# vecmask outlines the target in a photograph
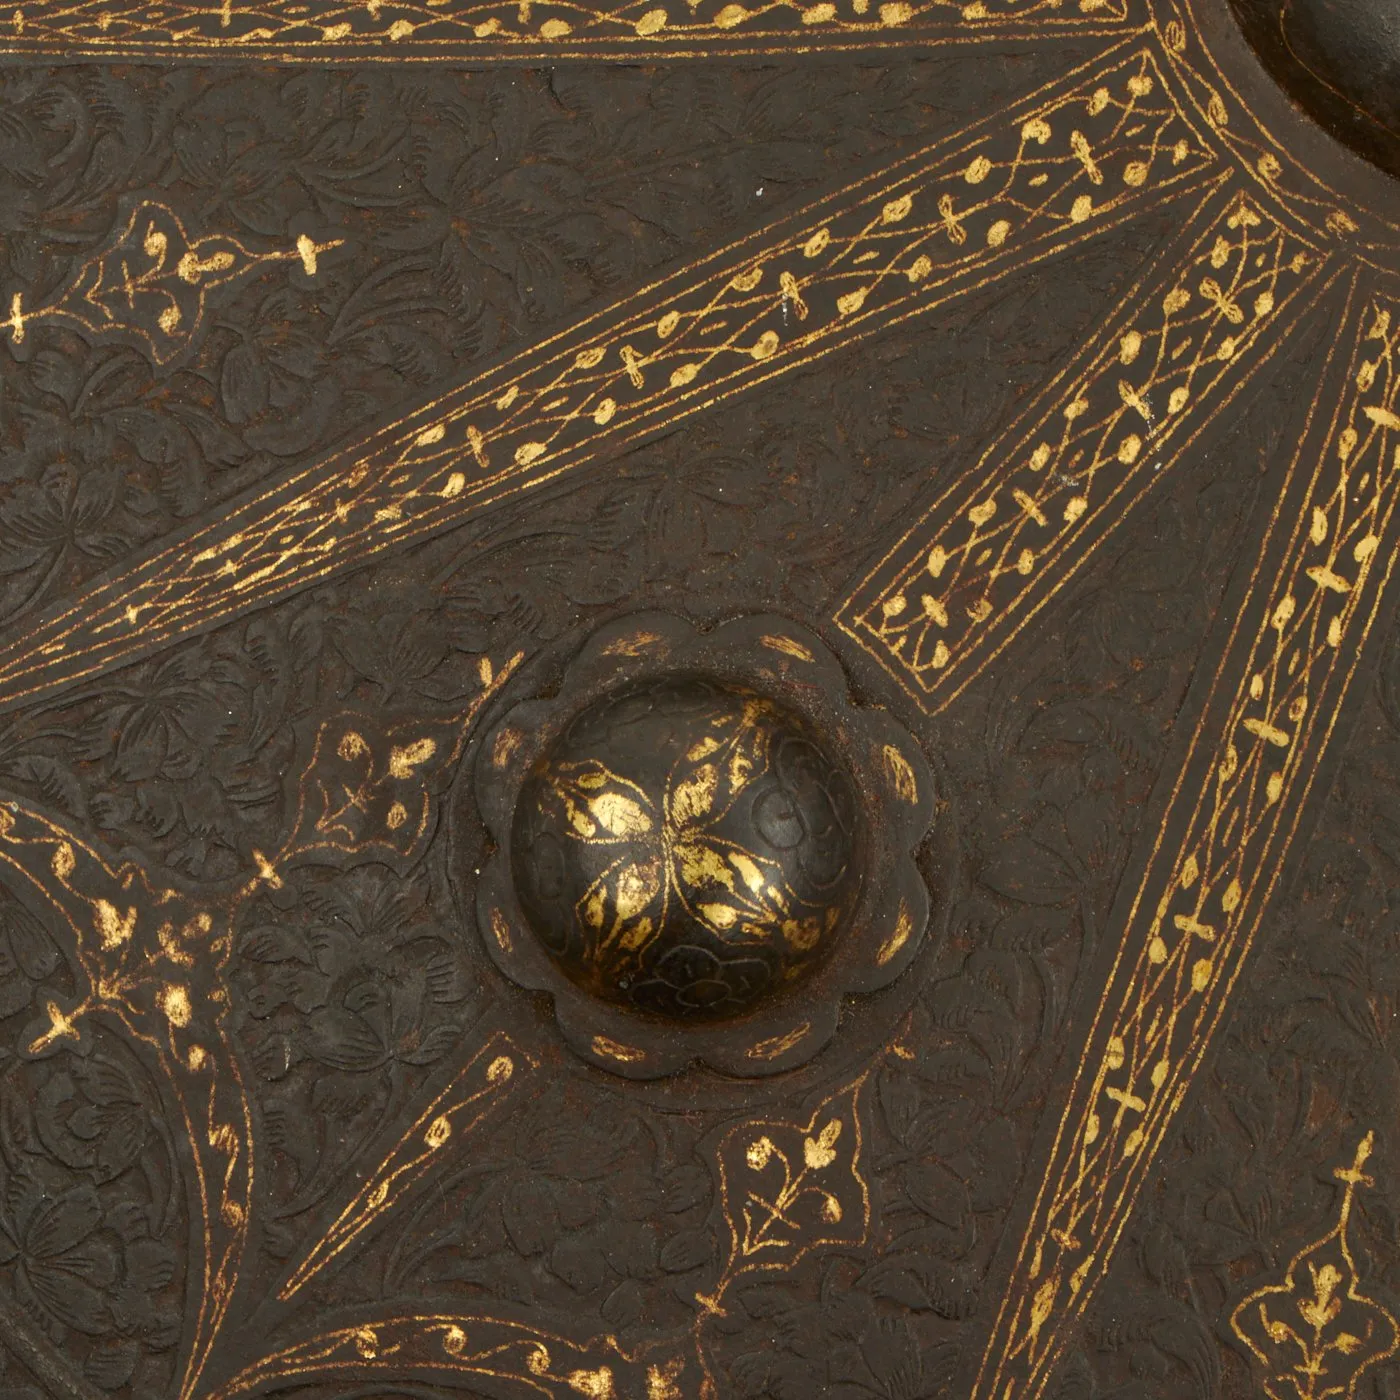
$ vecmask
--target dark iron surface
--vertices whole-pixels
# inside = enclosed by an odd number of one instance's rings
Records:
[[[1230,0],[1238,21],[1267,69],[1311,118],[1340,140],[1392,174],[1400,174],[1400,10],[1389,0]]]
[[[1390,1400],[1400,1389],[1400,583],[1400,205],[1396,7],[1387,0],[850,0],[805,4],[272,0],[226,4],[24,0],[0,19],[0,1400],[1008,1400]]]

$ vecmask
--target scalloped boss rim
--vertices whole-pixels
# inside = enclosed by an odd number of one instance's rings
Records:
[[[478,809],[497,846],[481,873],[476,894],[477,929],[496,967],[518,987],[549,993],[563,1039],[587,1061],[629,1078],[658,1078],[698,1064],[726,1074],[752,1078],[787,1070],[813,1057],[835,1035],[845,995],[876,990],[894,981],[918,951],[928,920],[930,897],[913,855],[932,823],[935,793],[931,772],[914,740],[883,711],[853,705],[843,668],[823,642],[807,629],[772,615],[744,616],[703,632],[671,614],[648,612],[626,616],[598,629],[567,664],[557,692],[549,698],[523,697],[485,739],[476,767]],[[860,814],[859,893],[844,929],[825,958],[799,985],[780,989],[744,1013],[720,1022],[680,1023],[626,1009],[585,991],[551,957],[523,910],[512,869],[511,842],[517,804],[526,781],[567,725],[600,699],[667,676],[702,676],[770,699],[802,719],[850,774]]]

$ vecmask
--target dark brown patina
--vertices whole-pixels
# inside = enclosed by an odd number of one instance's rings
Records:
[[[1400,6],[1393,0],[1230,0],[1234,13],[1264,66],[1306,112],[1335,137],[1390,173],[1400,175]]]

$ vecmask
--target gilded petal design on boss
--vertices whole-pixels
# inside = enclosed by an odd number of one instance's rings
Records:
[[[853,902],[858,888],[854,790],[797,717],[765,696],[693,678],[678,678],[609,696],[572,721],[559,743],[531,776],[517,809],[513,834],[514,869],[526,913],[568,973],[597,994],[679,1017],[733,1014],[780,985],[793,983],[820,958]]]
[[[890,985],[917,952],[928,917],[929,893],[912,857],[935,812],[932,778],[918,748],[886,714],[853,706],[842,667],[814,635],[778,617],[743,618],[704,633],[665,614],[640,614],[600,628],[564,670],[556,698],[519,702],[485,745],[478,766],[477,802],[498,847],[473,888],[481,932],[491,956],[514,982],[552,993],[560,1027],[576,1051],[622,1074],[645,1078],[679,1071],[695,1060],[734,1074],[768,1074],[808,1059],[835,1031],[841,995]]]

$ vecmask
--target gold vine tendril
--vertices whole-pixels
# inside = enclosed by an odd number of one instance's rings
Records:
[[[974,1393],[977,1398],[1041,1394],[1074,1319],[1082,1315],[1104,1275],[1116,1239],[1208,1046],[1257,933],[1263,912],[1382,600],[1400,533],[1400,313],[1357,279],[1329,356],[1329,365],[1261,549],[1261,558],[1216,671],[1217,701],[1197,725],[1134,900],[1112,977],[1102,991],[1091,1036],[1075,1079]]]
[[[158,366],[164,366],[189,350],[204,330],[208,295],[277,263],[299,263],[307,277],[318,273],[320,256],[341,246],[342,239],[319,244],[303,232],[290,249],[255,253],[234,237],[219,233],[192,239],[178,215],[161,202],[146,200],[137,205],[108,243],[79,267],[62,292],[43,305],[28,311],[22,291],[11,294],[8,316],[0,325],[15,347],[25,344],[31,326],[47,324],[70,325],[91,339],[121,338],[137,346]]]
[[[489,370],[372,437],[272,481],[229,516],[173,537],[159,550],[35,622],[0,646],[0,707],[51,692],[208,626],[462,523],[475,513],[773,378],[967,294],[993,276],[1006,276],[1081,244],[1208,179],[1216,161],[1169,92],[1151,50],[1122,48],[990,117],[608,307]],[[808,314],[793,316],[795,290]]]
[[[1055,396],[1037,406],[952,487],[842,606],[837,619],[927,711],[940,711],[974,678],[1094,548],[1093,532],[1106,509],[1120,515],[1124,493],[1142,491],[1177,460],[1250,375],[1275,352],[1300,299],[1323,265],[1320,253],[1247,195],[1210,196],[1188,227],[1189,243],[1132,293]]]
[[[916,40],[964,43],[1048,33],[1109,34],[1129,20],[1129,0],[930,0],[686,0],[430,0],[223,0],[115,5],[112,0],[27,0],[0,19],[0,56],[193,59],[210,54],[268,61],[482,61],[577,56],[626,59],[689,58],[724,52],[780,53],[793,47],[843,50],[886,47]]]

